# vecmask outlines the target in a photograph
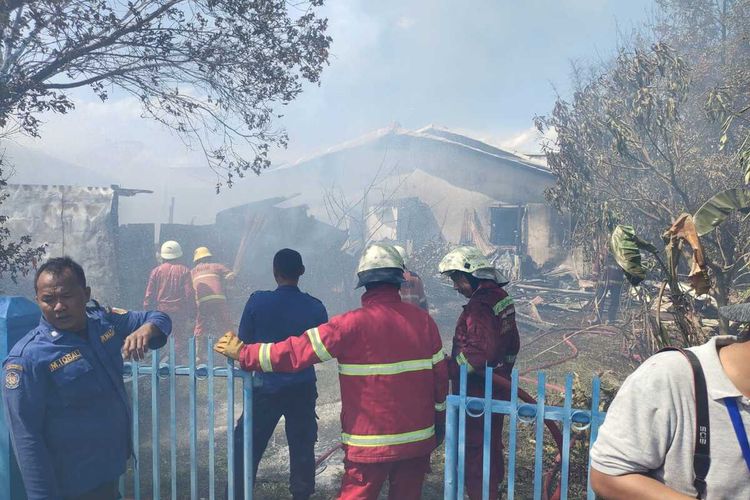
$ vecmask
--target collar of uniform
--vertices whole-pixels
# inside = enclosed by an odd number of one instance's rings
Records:
[[[44,327],[44,332],[48,338],[51,342],[56,343],[66,336],[78,339],[83,339],[80,336],[72,332],[61,330],[55,328],[42,316],[40,320],[40,326]],[[88,326],[88,317],[87,319],[87,328]]]
[[[390,284],[383,284],[373,289],[366,291],[362,296],[361,301],[363,306],[369,305],[375,303],[401,302],[401,298],[399,293],[399,289],[396,285]]]
[[[732,336],[717,336],[712,338],[703,345],[691,348],[698,358],[706,375],[707,392],[712,399],[718,400],[730,397],[742,397],[742,393],[738,390],[727,376],[722,367],[718,352],[718,349],[736,342],[736,337]]]
[[[296,291],[300,291],[298,286],[294,285],[279,285],[276,290],[283,290]]]
[[[469,299],[469,302],[481,302],[485,300],[495,300],[492,293],[502,289],[496,283],[483,281],[479,285],[475,291],[474,291]]]

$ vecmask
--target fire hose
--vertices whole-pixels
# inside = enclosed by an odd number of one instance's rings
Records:
[[[602,325],[592,325],[590,327],[570,333],[563,334],[563,341],[534,356],[536,357],[564,343],[570,348],[570,352],[567,356],[530,368],[524,369],[521,373],[521,375],[555,366],[566,362],[577,357],[579,352],[577,346],[572,342],[571,338],[580,333],[596,333],[611,336],[615,335],[619,331],[615,328]],[[561,485],[559,481],[555,486],[555,476],[560,472],[562,463],[562,436],[558,427],[554,424],[545,422],[553,435],[559,452],[555,458],[553,467],[544,474],[544,480],[543,497],[546,500],[559,500],[561,492]],[[545,386],[559,392],[564,392],[564,388],[549,383]],[[572,448],[577,439],[572,436],[569,447]],[[533,381],[525,377],[519,377],[523,380],[533,382]],[[555,431],[551,430],[554,426]]]

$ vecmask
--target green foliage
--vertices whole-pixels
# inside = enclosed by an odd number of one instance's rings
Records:
[[[301,91],[303,81],[316,82],[327,60],[330,37],[326,36],[327,20],[316,16],[321,0],[290,2],[283,0],[147,0],[136,2],[118,0],[74,1],[41,0],[33,1],[15,0],[0,2],[0,124],[6,132],[14,128],[36,137],[40,133],[40,112],[68,113],[75,107],[67,91],[77,87],[88,87],[104,101],[113,86],[138,98],[145,115],[167,126],[187,142],[201,149],[221,182],[231,185],[234,176],[242,176],[248,170],[258,173],[269,165],[268,154],[270,145],[286,145],[286,135],[271,126],[279,107],[291,102]]]
[[[271,146],[286,146],[287,134],[272,127],[280,107],[289,103],[302,91],[304,81],[316,83],[328,59],[330,38],[326,33],[327,20],[316,15],[323,0],[292,2],[281,0],[143,0],[138,2],[118,0],[10,0],[0,2],[0,139],[19,132],[39,137],[42,112],[69,113],[76,107],[68,91],[87,86],[103,101],[108,99],[112,87],[133,95],[140,103],[144,114],[174,131],[188,145],[203,151],[208,165],[217,174],[217,190],[251,171],[257,174],[271,163],[267,157]],[[0,272],[14,277],[29,268],[38,252],[28,247],[28,236],[11,243],[4,219],[0,218]]]
[[[549,167],[558,176],[558,183],[547,191],[548,199],[559,208],[571,212],[575,222],[572,243],[595,255],[606,227],[601,223],[605,207],[647,241],[658,241],[659,235],[683,213],[692,213],[716,193],[738,187],[750,179],[750,121],[743,115],[750,101],[750,0],[703,2],[699,0],[660,0],[656,21],[620,50],[616,58],[587,73],[579,70],[574,76],[575,92],[571,100],[559,99],[550,115],[536,119],[539,130],[556,132],[557,140],[546,149]],[[714,292],[720,303],[725,301],[731,285],[750,251],[748,226],[733,214],[704,240],[708,263],[715,278]]]
[[[694,221],[698,235],[703,236],[709,233],[715,228],[724,222],[734,211],[738,211],[744,214],[750,213],[750,191],[743,189],[729,189],[717,194],[712,197],[703,205],[697,211],[694,216]]]
[[[646,278],[646,270],[642,264],[641,259],[641,249],[645,250],[652,253],[656,253],[658,249],[638,238],[633,227],[625,225],[617,225],[613,231],[610,240],[610,248],[613,256],[619,267],[625,272],[628,279],[635,286]]]

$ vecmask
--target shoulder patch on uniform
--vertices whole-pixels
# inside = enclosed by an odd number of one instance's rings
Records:
[[[7,363],[4,368],[7,370],[23,371],[23,366],[19,364],[11,363]]]
[[[49,364],[50,373],[59,369],[68,364],[78,360],[82,358],[81,351],[78,349],[68,353]]]
[[[19,372],[14,369],[9,369],[8,370],[6,366],[5,383],[5,387],[8,389],[15,389],[19,387],[21,378]],[[17,364],[13,366],[18,366]]]
[[[493,306],[493,311],[496,316],[498,316],[515,303],[514,302],[513,297],[508,296],[497,303]]]

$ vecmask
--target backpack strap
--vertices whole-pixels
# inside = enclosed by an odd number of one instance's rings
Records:
[[[697,499],[704,498],[706,487],[706,479],[710,466],[710,427],[707,388],[704,373],[697,357],[692,351],[675,347],[667,347],[658,352],[677,351],[683,354],[689,362],[693,373],[696,410],[696,436],[693,460],[694,480],[693,484],[698,494]]]

